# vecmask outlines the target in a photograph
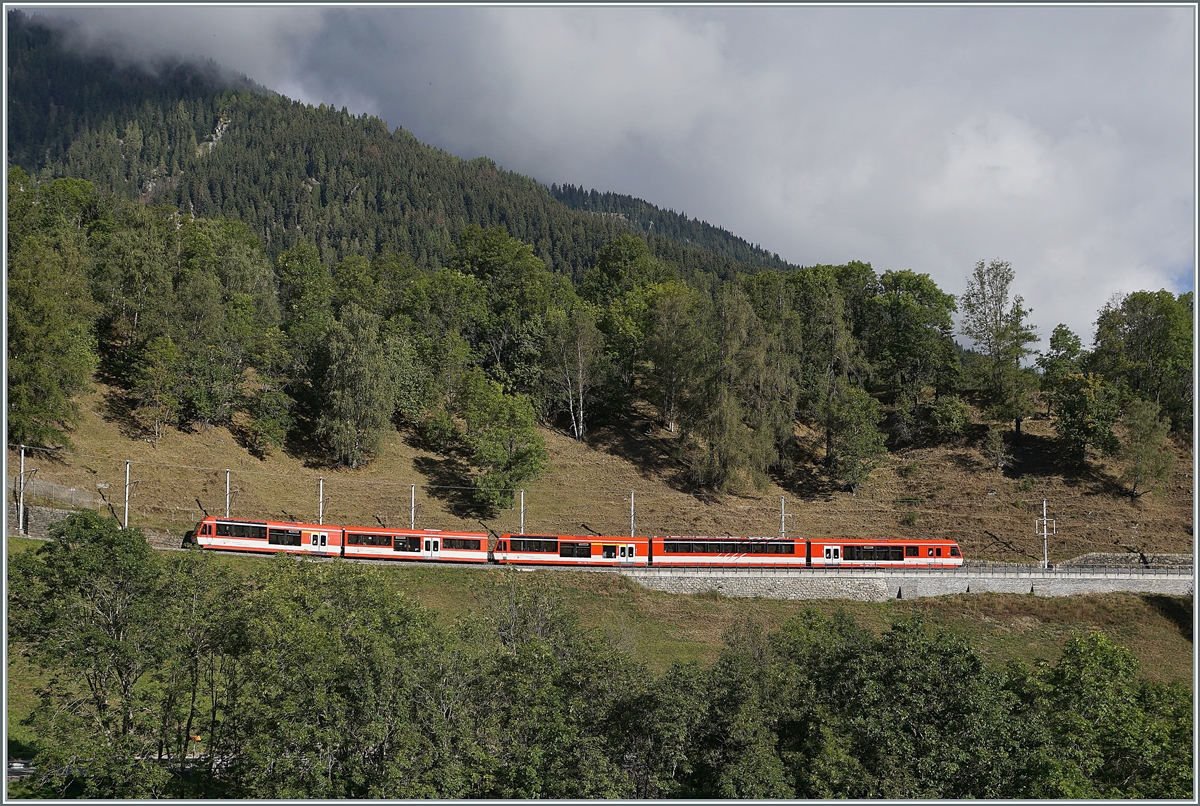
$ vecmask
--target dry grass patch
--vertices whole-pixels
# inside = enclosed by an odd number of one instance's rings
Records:
[[[1003,472],[987,465],[971,437],[944,445],[906,448],[890,456],[855,495],[835,488],[822,473],[815,435],[798,426],[804,457],[789,474],[758,494],[721,496],[687,487],[686,469],[671,455],[675,437],[658,426],[645,408],[615,424],[596,427],[585,444],[557,431],[541,428],[550,456],[550,473],[526,486],[526,532],[629,534],[631,491],[638,534],[779,535],[783,498],[787,532],[794,536],[943,537],[958,539],[968,559],[1019,561],[1041,560],[1042,546],[1034,525],[1045,496],[1059,532],[1051,541],[1051,560],[1062,560],[1092,551],[1192,553],[1192,458],[1189,446],[1178,446],[1176,471],[1169,488],[1133,502],[1112,483],[1119,468],[1099,465],[1078,476],[1060,468],[1050,421],[1027,420],[1022,444],[1013,448],[1016,466]],[[408,526],[414,484],[418,527],[518,532],[522,521],[518,508],[502,511],[485,523],[455,514],[469,480],[445,475],[445,463],[399,432],[388,433],[378,458],[358,470],[324,466],[282,451],[258,460],[224,427],[187,432],[170,429],[156,445],[126,437],[105,400],[112,390],[101,384],[81,401],[85,420],[74,435],[75,453],[26,457],[37,478],[102,495],[101,508],[122,514],[125,459],[132,460],[131,522],[179,538],[204,513],[225,514],[225,469],[231,470],[232,514],[250,518],[315,521],[318,516],[320,478],[324,478],[324,521],[331,523]],[[17,465],[17,454],[10,452],[10,468]]]

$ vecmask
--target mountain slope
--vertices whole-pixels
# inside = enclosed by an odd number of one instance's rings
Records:
[[[598,248],[625,232],[642,230],[644,221],[653,252],[677,264],[685,278],[705,274],[724,277],[761,266],[787,264],[729,233],[644,203],[604,194],[635,216],[598,216],[569,205],[538,181],[503,169],[487,158],[464,160],[420,142],[403,128],[390,131],[381,119],[331,108],[308,106],[264,90],[243,77],[222,75],[214,66],[165,65],[158,74],[65,50],[62,37],[15,10],[9,14],[9,162],[43,178],[67,176],[89,179],[121,196],[174,205],[200,216],[233,218],[245,221],[275,255],[302,240],[315,242],[328,263],[355,254],[373,254],[387,246],[411,254],[420,266],[444,265],[456,236],[466,225],[504,226],[512,236],[529,243],[554,270],[577,279],[593,264]]]

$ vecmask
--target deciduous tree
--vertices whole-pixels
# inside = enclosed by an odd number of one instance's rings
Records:
[[[1107,303],[1098,316],[1094,349],[1088,360],[1090,368],[1128,389],[1127,397],[1138,396],[1156,403],[1168,414],[1176,431],[1186,431],[1191,429],[1193,390],[1193,291],[1177,296],[1165,290],[1156,292],[1140,291],[1125,295]]]
[[[1058,406],[1058,415],[1054,425],[1068,457],[1080,465],[1085,461],[1087,448],[1093,447],[1105,455],[1113,455],[1119,447],[1113,429],[1119,414],[1119,403],[1116,392],[1101,379],[1093,374],[1074,373],[1061,376],[1054,390],[1054,397]]]
[[[479,471],[474,481],[477,502],[486,509],[493,510],[512,505],[514,493],[521,483],[542,473],[546,467],[547,455],[544,440],[536,433],[534,411],[529,398],[522,394],[506,395],[501,386],[476,367],[465,376],[462,409],[466,427],[465,440],[472,454],[472,462]]]
[[[546,365],[545,377],[551,392],[551,397],[560,410],[565,410],[570,417],[572,437],[581,442],[587,430],[587,412],[590,406],[593,390],[604,380],[604,337],[596,325],[595,316],[589,303],[578,301],[569,308],[551,311],[546,323],[547,339],[543,354]]]
[[[953,295],[943,293],[927,275],[906,271],[886,271],[879,280],[880,294],[868,299],[868,341],[871,360],[899,402],[904,401],[915,410],[921,388],[934,383],[944,372],[943,367],[954,360],[952,315],[957,309]]]
[[[1082,363],[1086,358],[1080,339],[1065,324],[1058,324],[1051,335],[1048,351],[1039,353],[1036,363],[1041,372],[1040,387],[1047,400],[1047,415],[1051,413],[1060,382],[1066,375],[1079,373]]]
[[[1010,290],[1015,275],[1010,262],[997,260],[987,263],[981,260],[976,264],[960,301],[962,313],[960,332],[974,341],[984,361],[984,384],[995,419],[1013,419],[1018,440],[1020,435],[1021,421],[1032,412],[1031,379],[1021,366],[1021,361],[1033,351],[1027,346],[1038,340],[1034,327],[1026,321],[1032,309],[1027,309],[1021,296],[1010,299]]]
[[[317,388],[320,404],[316,433],[332,456],[339,462],[353,468],[365,463],[377,452],[396,405],[396,384],[395,369],[388,360],[379,337],[379,318],[350,302],[341,317],[328,328],[321,348]]]
[[[139,529],[121,529],[116,520],[85,511],[73,514],[51,527],[51,539],[38,550],[13,556],[9,571],[9,633],[38,665],[53,673],[31,718],[42,748],[35,760],[41,778],[62,793],[75,786],[84,797],[104,798],[164,797],[169,772],[157,762],[155,700],[145,685],[149,674],[167,653],[168,634],[163,616],[158,558]]]

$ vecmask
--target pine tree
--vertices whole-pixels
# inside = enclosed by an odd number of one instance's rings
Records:
[[[1120,458],[1128,464],[1121,477],[1122,481],[1130,486],[1130,497],[1137,498],[1168,482],[1174,470],[1174,455],[1168,442],[1169,421],[1159,418],[1159,406],[1153,402],[1136,399],[1128,404],[1123,422],[1126,438],[1121,447]]]

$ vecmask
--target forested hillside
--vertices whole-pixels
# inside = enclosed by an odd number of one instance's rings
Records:
[[[663,210],[643,200],[626,195],[586,189],[569,184],[563,185],[551,184],[550,189],[554,197],[573,209],[586,211],[603,216],[613,216],[630,224],[651,246],[652,251],[660,257],[680,262],[678,258],[672,256],[672,251],[684,249],[686,245],[698,246],[742,265],[785,270],[798,268],[783,260],[777,255],[747,242],[716,226],[669,211]]]
[[[465,162],[368,116],[302,104],[209,70],[176,66],[155,77],[63,51],[59,37],[10,13],[9,344],[10,441],[38,445],[65,444],[77,414],[73,399],[95,369],[119,390],[128,434],[156,441],[167,427],[230,426],[250,451],[284,450],[352,468],[372,461],[387,430],[401,426],[433,449],[458,458],[483,510],[505,505],[522,481],[545,471],[545,451],[534,424],[554,424],[582,442],[595,422],[619,423],[638,406],[649,406],[671,435],[683,485],[724,493],[819,481],[853,492],[892,449],[958,439],[972,426],[989,461],[1003,468],[1020,448],[1021,423],[1035,414],[1053,417],[1063,452],[1078,473],[1095,456],[1121,454],[1128,493],[1140,496],[1170,476],[1166,432],[1191,430],[1191,294],[1136,292],[1105,306],[1091,350],[1063,326],[1042,342],[1012,286],[1013,268],[1001,259],[967,267],[967,292],[957,300],[920,272],[876,270],[867,263],[795,268],[715,227],[661,211],[631,197],[544,186],[481,158]],[[800,425],[822,435],[817,451],[798,443]],[[954,314],[976,350],[964,352],[954,341]]]

